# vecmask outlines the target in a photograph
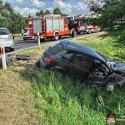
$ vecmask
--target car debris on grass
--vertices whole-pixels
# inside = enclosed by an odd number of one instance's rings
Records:
[[[5,57],[6,57],[6,61],[7,65],[9,65],[13,62],[17,60],[25,60],[23,61],[31,60],[30,55],[22,55],[10,54],[6,54]],[[0,66],[2,66],[2,58],[0,54]]]

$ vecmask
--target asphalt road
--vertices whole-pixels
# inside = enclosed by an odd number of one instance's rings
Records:
[[[19,40],[14,42],[15,44],[15,51],[24,50],[24,49],[33,47],[38,46],[38,44],[37,40]],[[41,45],[48,43],[54,42],[52,43],[56,42],[48,39],[46,40],[44,41],[46,42],[41,42]],[[73,38],[70,36],[65,36],[60,39],[61,40]],[[79,37],[89,35],[87,34],[83,34],[79,35],[75,35],[75,37]]]

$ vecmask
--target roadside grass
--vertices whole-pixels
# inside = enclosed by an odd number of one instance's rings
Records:
[[[65,78],[59,78],[58,75],[52,72],[43,70],[44,69],[38,69],[33,76],[31,73],[32,78],[31,82],[36,90],[35,92],[36,106],[38,108],[39,116],[41,124],[50,125],[101,125],[105,125],[107,120],[106,118],[107,114],[111,113],[120,114],[124,114],[125,110],[125,105],[124,107],[125,99],[125,95],[124,90],[125,88],[116,88],[114,92],[110,93],[106,92],[104,89],[95,87],[91,87],[80,83],[76,80],[73,80],[67,77]],[[115,40],[111,37],[109,37],[103,38],[98,35],[96,36],[90,36],[83,38],[76,38],[73,41],[92,47],[98,50],[101,54],[113,57],[114,59],[125,61],[125,55],[124,57],[125,51],[124,46],[119,48],[116,45]]]
[[[19,40],[24,40],[22,38],[22,34],[14,34],[14,41]]]
[[[120,114],[124,114],[125,110],[125,97],[124,88],[118,88],[113,91],[115,92],[109,93],[104,90],[104,89],[96,87],[91,87],[82,83],[77,80],[72,79],[68,77],[60,77],[54,72],[35,67],[35,64],[39,59],[42,54],[48,46],[47,44],[46,46],[42,46],[41,50],[37,49],[37,48],[24,51],[17,54],[27,54],[31,56],[31,60],[27,61],[20,61],[14,62],[12,66],[10,66],[8,70],[4,72],[0,70],[0,79],[2,84],[0,84],[0,94],[5,96],[1,96],[0,101],[0,115],[0,119],[1,123],[6,123],[8,125],[7,123],[22,124],[51,125],[106,125],[106,118],[107,114],[111,113]],[[112,37],[107,37],[103,38],[101,32],[100,34],[81,38],[75,38],[70,40],[83,44],[90,46],[96,49],[101,53],[105,55],[108,55],[116,59],[120,60],[125,61],[125,56],[120,56],[125,54],[124,46],[120,48],[117,47]],[[11,116],[10,114],[15,114]],[[12,104],[9,102],[13,102]],[[6,121],[3,119],[7,119]]]

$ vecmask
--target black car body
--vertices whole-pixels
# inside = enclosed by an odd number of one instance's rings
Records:
[[[55,70],[60,73],[63,74],[71,76],[75,78],[77,78],[83,81],[83,79],[86,83],[91,84],[95,84],[95,83],[106,88],[108,91],[112,91],[115,87],[116,86],[123,86],[125,83],[125,63],[121,63],[113,60],[109,60],[109,58],[103,56],[95,50],[89,47],[72,42],[71,41],[63,40],[51,46],[45,51],[40,60],[40,66],[45,68]]]

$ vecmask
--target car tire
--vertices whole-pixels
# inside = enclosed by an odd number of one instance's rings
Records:
[[[14,48],[10,48],[10,52],[14,51]]]
[[[54,40],[57,40],[55,41],[59,40],[59,34],[57,33],[55,33]]]
[[[74,32],[73,30],[71,36],[74,37]]]
[[[23,38],[23,40],[27,40],[27,38]]]
[[[41,41],[39,42],[44,42],[45,40],[45,38],[43,38],[39,40]]]
[[[115,84],[111,82],[107,83],[107,85],[105,87],[106,91],[111,92],[115,89]]]

